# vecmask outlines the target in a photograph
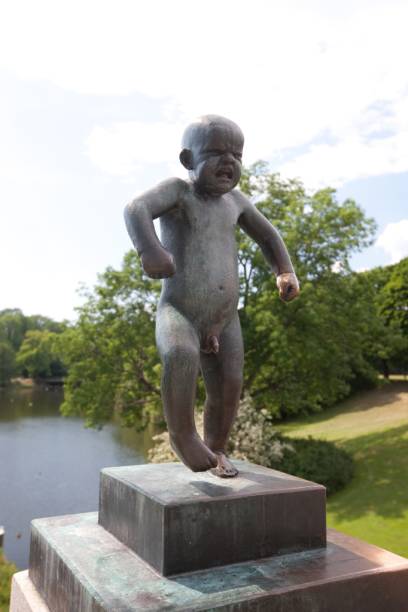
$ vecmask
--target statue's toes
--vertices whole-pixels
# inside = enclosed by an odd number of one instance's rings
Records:
[[[232,463],[223,455],[217,455],[218,462],[218,466],[211,472],[215,475],[221,478],[230,478],[235,477],[238,473],[238,471]]]

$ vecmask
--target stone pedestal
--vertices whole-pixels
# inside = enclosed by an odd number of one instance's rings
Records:
[[[272,470],[240,462],[239,476],[232,479],[220,479],[210,473],[194,474],[180,464],[147,465],[138,467],[120,467],[101,470],[99,523],[112,534],[163,575],[169,575],[281,554],[326,546],[325,490],[322,486]]]
[[[240,477],[223,481],[209,474],[194,474],[177,464],[105,469],[101,479],[101,512],[33,520],[29,580],[26,574],[17,574],[14,579],[11,612],[30,612],[41,608],[27,607],[31,595],[51,612],[129,612],[139,610],[199,610],[299,612],[403,612],[408,609],[408,560],[330,530],[325,542],[323,488],[283,474],[248,464],[239,463]],[[23,599],[26,607],[18,607]]]

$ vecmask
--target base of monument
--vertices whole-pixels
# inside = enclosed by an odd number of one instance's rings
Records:
[[[14,582],[10,612],[40,612],[39,600],[47,612],[73,611],[154,610],[202,610],[292,612],[402,612],[408,609],[408,560],[335,531],[329,529],[327,547],[304,552],[287,554],[169,577],[162,576],[99,525],[97,512],[36,520],[36,558],[42,560],[42,572],[30,571],[30,576],[44,600],[40,601],[38,593],[25,573],[16,574]]]
[[[46,604],[29,577],[28,570],[24,570],[13,575],[12,584],[11,602],[10,607],[10,612],[50,612],[49,608]]]

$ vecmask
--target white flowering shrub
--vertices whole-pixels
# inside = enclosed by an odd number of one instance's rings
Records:
[[[237,459],[241,459],[269,467],[274,466],[282,459],[284,450],[292,450],[292,445],[281,440],[273,425],[267,410],[256,410],[250,396],[245,396],[240,403],[238,414],[231,433],[228,451],[229,456]],[[160,463],[178,460],[170,445],[168,431],[154,437],[155,446],[149,451],[149,460],[154,463]],[[199,434],[203,436],[203,414],[201,410],[196,415],[196,424]]]

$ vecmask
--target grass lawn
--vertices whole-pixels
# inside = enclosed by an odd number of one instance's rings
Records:
[[[343,490],[329,498],[327,512],[328,525],[408,558],[408,381],[397,380],[386,384],[381,388],[357,395],[322,414],[286,423],[278,428],[286,435],[293,437],[309,436],[333,441],[353,454],[356,464],[356,473],[351,483]]]

